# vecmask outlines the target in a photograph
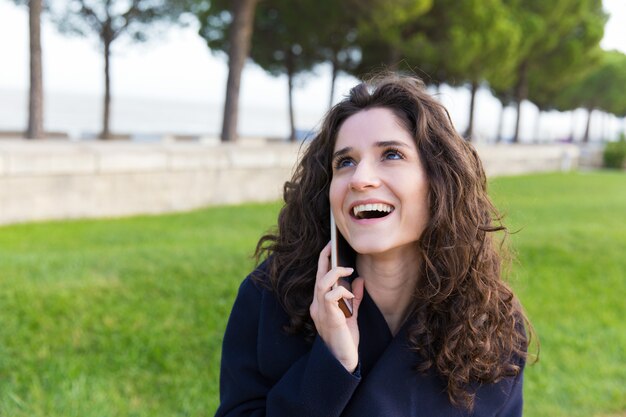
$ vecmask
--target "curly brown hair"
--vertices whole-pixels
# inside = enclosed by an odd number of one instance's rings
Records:
[[[422,262],[421,276],[414,291],[415,302],[410,313],[409,343],[420,359],[416,368],[419,373],[434,370],[446,383],[451,403],[472,410],[474,401],[473,386],[478,383],[491,383],[520,372],[526,357],[529,339],[525,329],[530,329],[528,321],[513,293],[500,277],[504,247],[494,244],[494,232],[506,231],[500,216],[488,196],[485,172],[474,148],[457,133],[445,108],[427,92],[422,82],[416,77],[386,73],[354,87],[346,98],[328,112],[317,135],[306,147],[292,178],[284,187],[284,205],[279,214],[277,231],[265,235],[259,240],[255,253],[257,260],[268,257],[269,283],[291,320],[285,330],[313,339],[317,332],[308,311],[312,300],[319,253],[329,240],[329,189],[332,177],[331,159],[338,131],[346,119],[363,110],[378,107],[391,109],[414,138],[429,184],[429,221],[418,242]]]

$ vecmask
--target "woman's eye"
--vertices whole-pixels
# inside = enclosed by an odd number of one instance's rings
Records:
[[[352,159],[348,158],[341,158],[337,160],[334,165],[335,169],[340,169],[346,167],[352,166],[354,165],[354,161]]]
[[[399,151],[394,149],[390,149],[390,150],[385,151],[383,155],[383,159],[391,160],[395,160],[404,159],[404,155]]]

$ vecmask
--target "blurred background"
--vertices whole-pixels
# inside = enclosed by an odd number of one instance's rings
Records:
[[[626,40],[626,2],[618,0],[540,2],[499,0],[456,2],[439,0],[355,1],[243,1],[241,7],[254,8],[254,17],[248,20],[250,38],[232,41],[231,22],[237,19],[228,1],[175,0],[141,1],[131,14],[125,1],[112,1],[108,12],[104,2],[44,0],[40,18],[42,84],[33,84],[42,97],[41,123],[44,130],[75,139],[93,138],[104,133],[105,51],[109,57],[109,106],[107,134],[130,135],[137,139],[158,139],[164,135],[222,136],[229,67],[234,80],[240,77],[240,89],[230,88],[229,115],[240,109],[234,117],[239,135],[285,138],[313,130],[331,103],[338,101],[359,78],[375,69],[387,68],[411,71],[421,75],[450,111],[458,130],[479,141],[518,141],[523,142],[612,140],[624,129],[624,84]],[[29,8],[18,1],[1,0],[0,5],[0,54],[0,131],[19,133],[28,125],[29,57]],[[110,16],[111,40],[103,36],[102,27]],[[240,54],[249,49],[248,59],[228,59],[228,53]],[[231,42],[244,44],[230,50]]]

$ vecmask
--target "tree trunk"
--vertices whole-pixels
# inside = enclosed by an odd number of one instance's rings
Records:
[[[518,73],[518,81],[515,88],[516,106],[517,111],[515,129],[513,139],[513,143],[519,143],[519,135],[521,115],[521,107],[522,103],[527,97],[528,92],[527,71],[527,62],[523,62],[520,67]]]
[[[111,98],[110,67],[110,59],[112,38],[111,40],[107,35],[103,40],[104,52],[104,59],[105,63],[104,67],[105,85],[105,89],[103,111],[103,118],[102,131],[100,135],[100,139],[108,139],[111,137],[110,130],[110,110]]]
[[[230,45],[228,53],[229,71],[227,80],[226,93],[223,115],[223,123],[222,127],[221,140],[225,142],[231,142],[236,140],[237,136],[238,114],[238,107],[241,77],[244,65],[250,51],[254,20],[255,11],[258,0],[233,0],[233,19],[229,34],[229,43]]]
[[[519,130],[520,120],[521,106],[521,102],[517,100],[516,105],[516,119],[514,133],[512,140],[513,143],[518,143],[519,141]]]
[[[337,68],[336,56],[334,54],[331,63],[331,88],[330,92],[329,109],[332,108],[335,89],[335,85],[338,71]]]
[[[289,138],[290,142],[295,142],[296,140],[295,122],[294,118],[293,99],[293,74],[292,70],[288,69],[287,71],[288,83],[288,104],[289,110],[290,132],[290,136]]]
[[[478,87],[478,83],[472,80],[470,89],[471,95],[470,101],[469,116],[469,121],[467,129],[465,133],[466,140],[473,141],[473,125],[475,105],[475,100],[476,94]]]
[[[503,132],[504,119],[504,115],[506,108],[506,107],[503,102],[502,104],[501,111],[500,113],[496,136],[496,143],[500,143],[502,141],[503,137]]]
[[[41,22],[42,0],[31,0],[29,3],[29,25],[30,47],[30,77],[29,100],[29,107],[28,126],[24,136],[31,139],[44,138],[43,119],[43,87],[42,64],[41,35]]]
[[[586,126],[583,138],[582,140],[584,144],[589,142],[589,138],[591,119],[593,111],[593,109],[592,108],[588,108],[588,114]]]

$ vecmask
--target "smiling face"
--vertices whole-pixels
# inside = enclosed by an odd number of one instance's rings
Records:
[[[415,254],[415,247],[429,219],[428,198],[428,182],[412,135],[390,109],[378,107],[360,111],[345,120],[339,130],[333,152],[333,175],[330,187],[330,204],[339,230],[354,250],[360,255],[401,254],[407,249]]]

